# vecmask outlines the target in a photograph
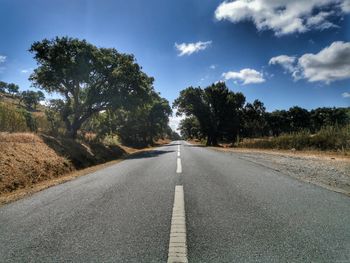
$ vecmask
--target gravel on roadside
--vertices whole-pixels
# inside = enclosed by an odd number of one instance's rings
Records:
[[[291,153],[280,152],[276,151],[272,152],[254,151],[236,149],[222,149],[224,152],[228,151],[234,153],[239,154],[239,158],[256,163],[290,176],[307,182],[315,184],[328,189],[350,195],[350,159],[344,158],[335,158],[331,156],[321,156],[313,155],[307,156],[307,154]],[[215,148],[217,150],[221,149]]]

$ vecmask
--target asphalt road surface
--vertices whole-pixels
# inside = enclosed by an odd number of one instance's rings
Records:
[[[280,173],[254,163],[240,159],[239,154],[219,152],[180,141],[147,152],[138,154],[120,163],[99,171],[48,189],[13,203],[0,207],[0,262],[189,262],[350,262],[350,197],[304,183]]]

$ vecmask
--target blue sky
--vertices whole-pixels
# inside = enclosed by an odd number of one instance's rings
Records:
[[[179,91],[189,86],[205,86],[224,79],[231,90],[244,92],[249,102],[258,99],[264,102],[268,110],[283,109],[298,105],[309,109],[322,106],[350,106],[350,0],[299,0],[295,1],[279,0],[263,0],[223,2],[222,0],[127,0],[49,0],[0,0],[0,80],[17,83],[23,89],[30,88],[28,76],[36,64],[28,50],[31,44],[36,41],[57,36],[69,36],[85,39],[100,47],[114,47],[119,51],[134,54],[146,73],[155,78],[155,88],[171,102],[178,96]]]

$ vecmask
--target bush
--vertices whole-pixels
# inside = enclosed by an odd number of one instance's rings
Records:
[[[317,148],[323,150],[349,150],[350,148],[350,125],[340,127],[336,126],[331,126],[322,128],[319,132],[310,138],[311,144]]]
[[[287,134],[283,134],[277,137],[264,138],[258,139],[245,139],[237,145],[240,147],[251,148],[274,149],[283,149],[310,150],[317,150],[346,151],[350,150],[350,125],[340,127],[337,125],[333,126],[329,126],[321,128],[321,130],[315,134],[312,134],[308,131],[304,131]]]
[[[21,110],[22,113],[25,118],[26,122],[26,126],[28,127],[29,131],[33,132],[37,132],[38,129],[36,120],[31,113],[25,110]]]
[[[15,106],[10,105],[2,103],[0,103],[0,131],[7,132],[23,132],[28,130],[27,124],[27,120],[22,110],[17,109]]]

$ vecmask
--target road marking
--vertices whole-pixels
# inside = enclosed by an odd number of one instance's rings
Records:
[[[176,173],[182,173],[182,169],[181,158],[178,157],[177,160],[177,166]]]
[[[186,229],[185,209],[184,202],[184,191],[182,185],[176,185],[175,188],[174,202],[172,214],[171,228],[170,235],[168,257],[168,263],[176,263],[174,262],[183,263],[188,263],[187,254]]]
[[[180,157],[180,151],[178,151],[177,154],[178,157]]]
[[[180,152],[180,145],[178,145],[178,152]]]

